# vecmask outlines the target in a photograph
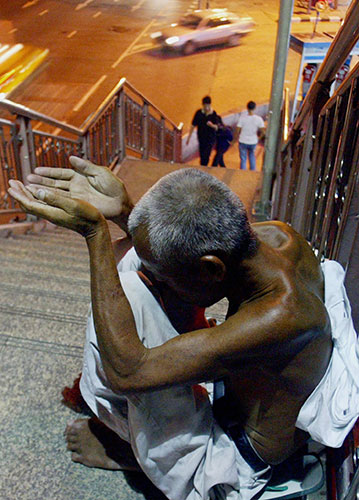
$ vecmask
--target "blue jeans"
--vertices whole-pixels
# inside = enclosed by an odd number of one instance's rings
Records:
[[[250,166],[250,170],[256,170],[256,163],[255,154],[256,144],[247,144],[239,142],[240,164],[240,169],[246,170],[247,156],[248,154]]]

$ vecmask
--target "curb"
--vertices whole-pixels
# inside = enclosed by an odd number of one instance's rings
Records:
[[[0,225],[0,238],[7,238],[13,236],[18,236],[26,234],[30,232],[35,233],[46,231],[52,231],[56,229],[55,225],[45,220],[41,219],[40,220],[27,222],[17,222],[5,224]]]
[[[312,16],[308,14],[309,15],[292,16],[292,23],[305,22],[315,22],[318,20],[318,22],[342,22],[344,18],[339,16],[335,16],[319,17],[317,20],[317,16]]]

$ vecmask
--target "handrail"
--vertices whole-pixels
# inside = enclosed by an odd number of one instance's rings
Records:
[[[124,85],[126,81],[126,78],[122,77],[112,90],[97,108],[81,125],[81,130],[87,130],[94,124],[105,108],[109,105],[113,98],[119,91]]]
[[[182,136],[182,123],[178,127],[123,77],[98,107],[86,120],[80,128],[65,123],[6,99],[0,101],[0,108],[16,116],[15,122],[0,119],[0,184],[4,186],[4,192],[10,179],[17,178],[25,182],[28,176],[38,166],[67,167],[69,155],[79,155],[98,164],[106,165],[112,168],[129,154],[147,160],[181,162]],[[56,131],[37,130],[32,126],[34,121],[55,127]],[[0,197],[0,211],[7,208],[7,199]]]
[[[155,110],[162,116],[172,125],[174,129],[178,129],[174,122],[164,115],[151,101],[146,98],[124,77],[120,79],[120,80],[108,95],[97,108],[95,112],[90,115],[81,126],[81,129],[86,133],[90,127],[94,124],[101,115],[106,108],[111,102],[116,94],[120,91],[122,87],[127,87],[134,93],[143,100],[143,102],[151,106]]]
[[[126,78],[121,78],[112,90],[97,108],[95,112],[91,114],[79,128],[65,123],[50,117],[42,113],[32,110],[25,106],[3,98],[0,102],[0,108],[4,108],[11,113],[18,114],[37,121],[41,121],[45,123],[61,129],[72,134],[80,136],[84,136],[92,125],[96,122],[99,117],[110,103],[115,95],[120,91],[122,87],[128,87],[133,92],[143,99],[143,102],[149,105],[165,119],[175,130],[180,128],[149,100],[142,95],[133,85],[128,82]]]
[[[319,68],[312,85],[304,100],[300,110],[293,125],[292,130],[297,131],[301,128],[305,119],[312,111],[313,105],[317,104],[318,98],[321,102],[321,94],[325,94],[325,102],[327,99],[329,88],[335,78],[336,74],[349,55],[354,46],[357,42],[359,38],[359,2],[354,0],[351,4],[348,10],[344,21],[331,44],[324,60]]]
[[[60,128],[65,131],[79,136],[83,136],[84,132],[80,129],[76,127],[67,124],[58,120],[52,118],[44,114],[34,111],[27,107],[17,103],[11,101],[3,98],[0,102],[0,107],[5,109],[11,113],[20,115],[33,120],[37,121],[41,121],[45,123],[55,127]]]
[[[61,140],[74,144],[78,144],[78,142],[76,140],[72,139],[59,135],[57,135],[45,132],[39,130],[35,130],[34,129],[33,134],[51,139],[57,140]]]
[[[13,126],[13,122],[9,121],[11,120],[5,120],[7,119],[0,118],[0,124],[3,125],[9,126]]]
[[[150,100],[146,98],[129,82],[125,79],[125,84],[135,93],[139,96],[143,98],[144,102],[145,102],[149,105],[154,109],[168,121],[174,128],[178,128],[176,124],[170,119],[161,112]]]
[[[346,288],[352,307],[352,314],[354,322],[359,332],[359,290],[357,286],[357,278],[359,270],[358,248],[359,234],[359,146],[359,111],[358,107],[359,71],[359,62],[352,70],[330,98],[329,92],[333,77],[359,38],[359,0],[353,0],[344,25],[333,42],[329,53],[318,72],[315,82],[311,87],[293,127],[288,140],[283,146],[277,168],[272,198],[273,202],[271,217],[288,223],[297,231],[303,235],[315,250],[318,259],[325,258],[334,259],[340,262],[346,270]]]

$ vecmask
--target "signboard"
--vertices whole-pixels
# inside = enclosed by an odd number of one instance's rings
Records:
[[[304,97],[308,91],[318,67],[323,61],[331,44],[333,37],[327,33],[317,33],[313,35],[312,33],[299,33],[290,35],[290,48],[296,52],[301,56],[297,79],[293,104],[291,122],[293,122],[295,115],[298,110],[298,105],[300,102],[300,90],[302,89]],[[350,66],[350,59],[345,62],[345,64],[338,73],[339,80],[337,84],[342,82]],[[359,41],[351,51],[351,55],[359,55]],[[307,86],[309,77],[311,80]]]

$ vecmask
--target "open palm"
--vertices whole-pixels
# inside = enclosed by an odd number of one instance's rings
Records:
[[[121,180],[114,175],[107,167],[97,166],[86,160],[72,156],[70,162],[74,169],[43,167],[39,167],[35,169],[35,173],[28,176],[28,181],[35,187],[46,186],[46,190],[61,193],[61,195],[86,201],[98,209],[105,218],[114,218],[129,212],[132,205],[130,201],[124,185]]]

